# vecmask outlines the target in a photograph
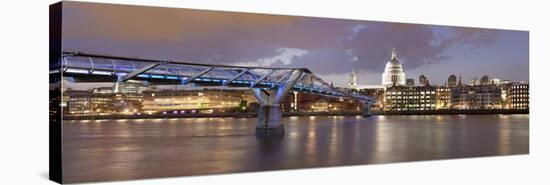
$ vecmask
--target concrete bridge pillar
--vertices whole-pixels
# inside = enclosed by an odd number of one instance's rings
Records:
[[[270,105],[266,106],[260,106],[258,112],[256,132],[257,137],[258,136],[280,136],[284,135],[284,127],[282,119],[282,110],[280,106],[278,105],[274,105],[268,106]]]
[[[260,88],[253,88],[253,93],[260,105],[257,118],[256,136],[262,137],[267,136],[283,136],[285,132],[282,119],[282,110],[280,106],[281,102],[288,93],[296,83],[298,79],[302,76],[303,71],[297,71],[293,71],[284,85],[278,85],[278,87],[273,90],[268,90]]]
[[[372,103],[370,103],[366,101],[367,102],[362,102],[361,113],[363,117],[370,117],[371,115],[369,111],[371,104]]]

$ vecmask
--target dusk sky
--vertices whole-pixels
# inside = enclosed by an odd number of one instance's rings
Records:
[[[407,78],[414,78],[416,83],[420,74],[426,75],[432,84],[442,85],[450,74],[461,75],[464,81],[488,75],[492,78],[508,79],[514,81],[529,81],[529,33],[525,31],[518,31],[410,24],[367,21],[242,13],[134,6],[64,2],[63,23],[63,50],[68,51],[76,51],[99,54],[195,62],[217,64],[279,67],[307,67],[328,82],[332,82],[338,86],[346,86],[353,65],[357,73],[359,85],[380,85],[384,66],[390,58],[391,48],[396,47]]]

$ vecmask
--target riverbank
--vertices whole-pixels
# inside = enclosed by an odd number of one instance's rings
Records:
[[[170,118],[211,118],[215,117],[220,118],[226,117],[241,118],[254,118],[258,115],[254,111],[249,113],[205,113],[183,114],[157,114],[127,115],[84,115],[74,116],[64,115],[63,118],[65,120],[78,120],[115,119],[147,119]],[[296,116],[354,116],[361,115],[361,112],[357,111],[352,111],[348,112],[283,112],[283,117]]]
[[[184,114],[153,114],[131,115],[77,115],[79,116],[72,115],[64,115],[63,120],[100,120],[107,119],[105,120],[114,119],[147,119],[170,118],[208,118],[219,117],[248,118],[253,118],[257,116],[257,113],[253,112],[247,113],[206,113]],[[432,111],[372,111],[370,115],[445,115],[468,114],[529,114],[529,110],[434,110]],[[359,116],[363,114],[359,111],[347,111],[345,112],[283,112],[283,117],[294,116]]]
[[[485,110],[441,110],[419,111],[387,111],[375,112],[371,112],[372,115],[445,115],[466,114],[529,114],[529,110],[510,110],[504,109],[506,110],[496,109],[487,109]]]

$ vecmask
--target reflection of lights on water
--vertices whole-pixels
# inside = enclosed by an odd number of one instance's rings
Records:
[[[316,136],[316,132],[315,131],[312,131],[308,132],[308,137],[311,138],[315,138]]]
[[[332,116],[331,115],[332,119],[336,119],[341,120],[339,119],[343,119],[347,116]]]
[[[340,130],[336,130],[339,128],[337,126],[333,126],[330,128],[329,145],[329,151],[328,149],[329,154],[330,155],[328,155],[330,159],[336,159],[338,155],[339,149],[339,134],[338,134]]]
[[[420,120],[422,117],[422,115],[397,115],[398,117],[403,118],[415,120]]]
[[[309,122],[309,124],[307,126],[307,137],[305,140],[305,151],[308,156],[305,160],[306,163],[311,164],[315,164],[317,160],[316,149],[316,144],[317,140],[316,135],[317,137],[316,128],[314,122]]]
[[[374,142],[375,144],[375,149],[373,153],[373,157],[374,161],[379,162],[384,162],[388,159],[389,155],[384,155],[384,152],[389,151],[391,151],[390,150],[392,146],[393,140],[392,132],[390,132],[382,126],[378,124],[376,124],[375,133],[375,138],[376,142]],[[379,116],[383,118],[384,120],[384,116]],[[380,122],[378,123],[382,123],[384,122]]]
[[[529,118],[530,114],[516,114],[514,115],[508,115],[512,118]]]
[[[511,118],[510,115],[499,114],[498,117],[499,119],[508,120]]]
[[[315,120],[315,116],[309,116],[310,121],[311,120]]]
[[[292,116],[291,115],[290,120],[297,120],[299,118],[296,116]]]
[[[439,123],[444,123],[443,120],[444,119],[443,116],[439,115],[437,116],[436,117],[436,122]]]
[[[129,151],[135,148],[136,147],[132,147],[124,146],[123,147],[119,147],[112,149],[113,151],[120,152],[125,151]]]
[[[361,142],[360,144],[361,138],[361,132],[360,128],[361,124],[355,124],[354,126],[353,141],[353,147],[352,151],[353,155],[352,155],[354,160],[358,160],[357,159],[361,154],[360,150],[361,146]]]
[[[472,135],[467,132],[455,132],[466,129],[458,125],[438,125],[430,128],[430,132],[401,132],[410,127],[418,131],[417,125],[411,124],[404,128],[398,126],[406,126],[394,122],[409,122],[406,118],[394,116],[373,116],[362,121],[356,121],[351,117],[337,117],[345,119],[347,124],[331,125],[332,120],[327,117],[317,116],[315,121],[311,121],[306,117],[291,117],[285,121],[293,118],[300,121],[291,123],[285,122],[287,133],[280,145],[270,145],[266,147],[274,147],[285,156],[293,156],[305,154],[303,158],[298,159],[300,163],[305,165],[334,164],[347,161],[367,161],[374,163],[398,161],[415,157],[428,157],[439,158],[453,156],[458,152],[470,152],[471,146],[462,147],[449,144],[451,143],[471,143]],[[175,141],[188,136],[218,136],[231,135],[235,130],[241,134],[247,134],[248,140],[241,137],[197,137],[201,142],[205,141],[217,150],[208,151],[210,157],[220,157],[227,160],[216,161],[216,165],[224,165],[226,162],[231,165],[244,164],[240,163],[235,164],[235,160],[243,159],[258,154],[257,149],[246,149],[235,151],[221,150],[244,144],[248,145],[255,141],[254,132],[256,118],[245,119],[237,118],[230,118],[239,125],[232,125],[230,120],[228,124],[198,124],[196,117],[179,119],[193,125],[171,125],[165,124],[143,125],[135,127],[124,125],[113,125],[117,128],[130,130],[137,129],[131,132],[112,132],[111,124],[103,124],[107,128],[98,131],[107,131],[105,135],[114,133],[116,137],[128,137],[132,136],[139,138],[148,137],[152,135],[161,136],[159,135],[170,136],[169,141]],[[109,153],[107,160],[125,160],[134,159],[137,155],[141,155],[136,161],[140,161],[149,156],[137,152],[159,143],[154,141],[145,143],[146,145],[127,143],[123,145],[111,145],[115,150],[126,151],[132,151],[127,153]],[[516,152],[514,134],[508,141],[502,140],[495,145],[499,148],[494,150],[495,146],[488,148],[492,152],[507,153]],[[398,152],[413,148],[410,146],[420,146],[412,149],[425,152],[416,156]],[[454,120],[459,117],[443,116],[445,121],[458,123],[466,121]],[[182,154],[192,153],[179,149],[185,149],[181,147],[166,148]],[[293,165],[293,160],[274,160],[282,165]],[[82,129],[86,128],[90,133],[93,126],[83,124]],[[378,119],[385,119],[391,124],[379,124]],[[411,141],[406,139],[415,138],[420,135],[424,140]],[[223,145],[224,141],[234,141],[239,143]],[[85,155],[96,155],[87,149]],[[205,149],[204,147],[195,147],[195,151]],[[215,127],[206,129],[206,125],[213,125]],[[440,116],[435,116],[430,119],[440,119]],[[243,123],[243,130],[237,129]],[[177,145],[185,147],[186,142]],[[338,141],[332,146],[330,141]],[[107,120],[108,123],[113,123],[115,120]],[[506,116],[514,120],[516,117]],[[498,136],[489,139],[496,140]],[[233,128],[234,130],[220,131]],[[149,130],[150,126],[156,130]],[[498,134],[509,135],[504,132]],[[228,118],[215,118],[222,120]],[[332,125],[336,130],[331,130]],[[148,123],[152,119],[146,119]],[[161,119],[164,123],[167,119]],[[100,142],[93,142],[99,144],[104,144]],[[220,130],[215,129],[218,125]],[[191,143],[198,143],[187,140]],[[328,150],[330,145],[332,150]]]
[[[506,116],[505,120],[502,120],[501,124],[498,125],[499,129],[498,127],[499,132],[498,133],[498,151],[499,153],[504,155],[506,154],[510,154],[511,148],[509,147],[513,144],[511,144],[511,138],[510,140],[512,134],[510,122],[508,119],[510,117]]]
[[[193,121],[200,123],[204,123],[208,121],[208,118],[195,118]]]

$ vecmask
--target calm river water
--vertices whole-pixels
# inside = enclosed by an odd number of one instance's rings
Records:
[[[202,118],[114,120],[66,121],[63,127],[63,161],[65,182],[116,180],[193,175],[319,167],[360,164],[371,164],[426,160],[502,155],[529,154],[529,115],[433,115],[429,116],[373,116],[368,118],[335,116],[284,117],[286,135],[280,138],[258,138],[254,135],[256,118]]]

